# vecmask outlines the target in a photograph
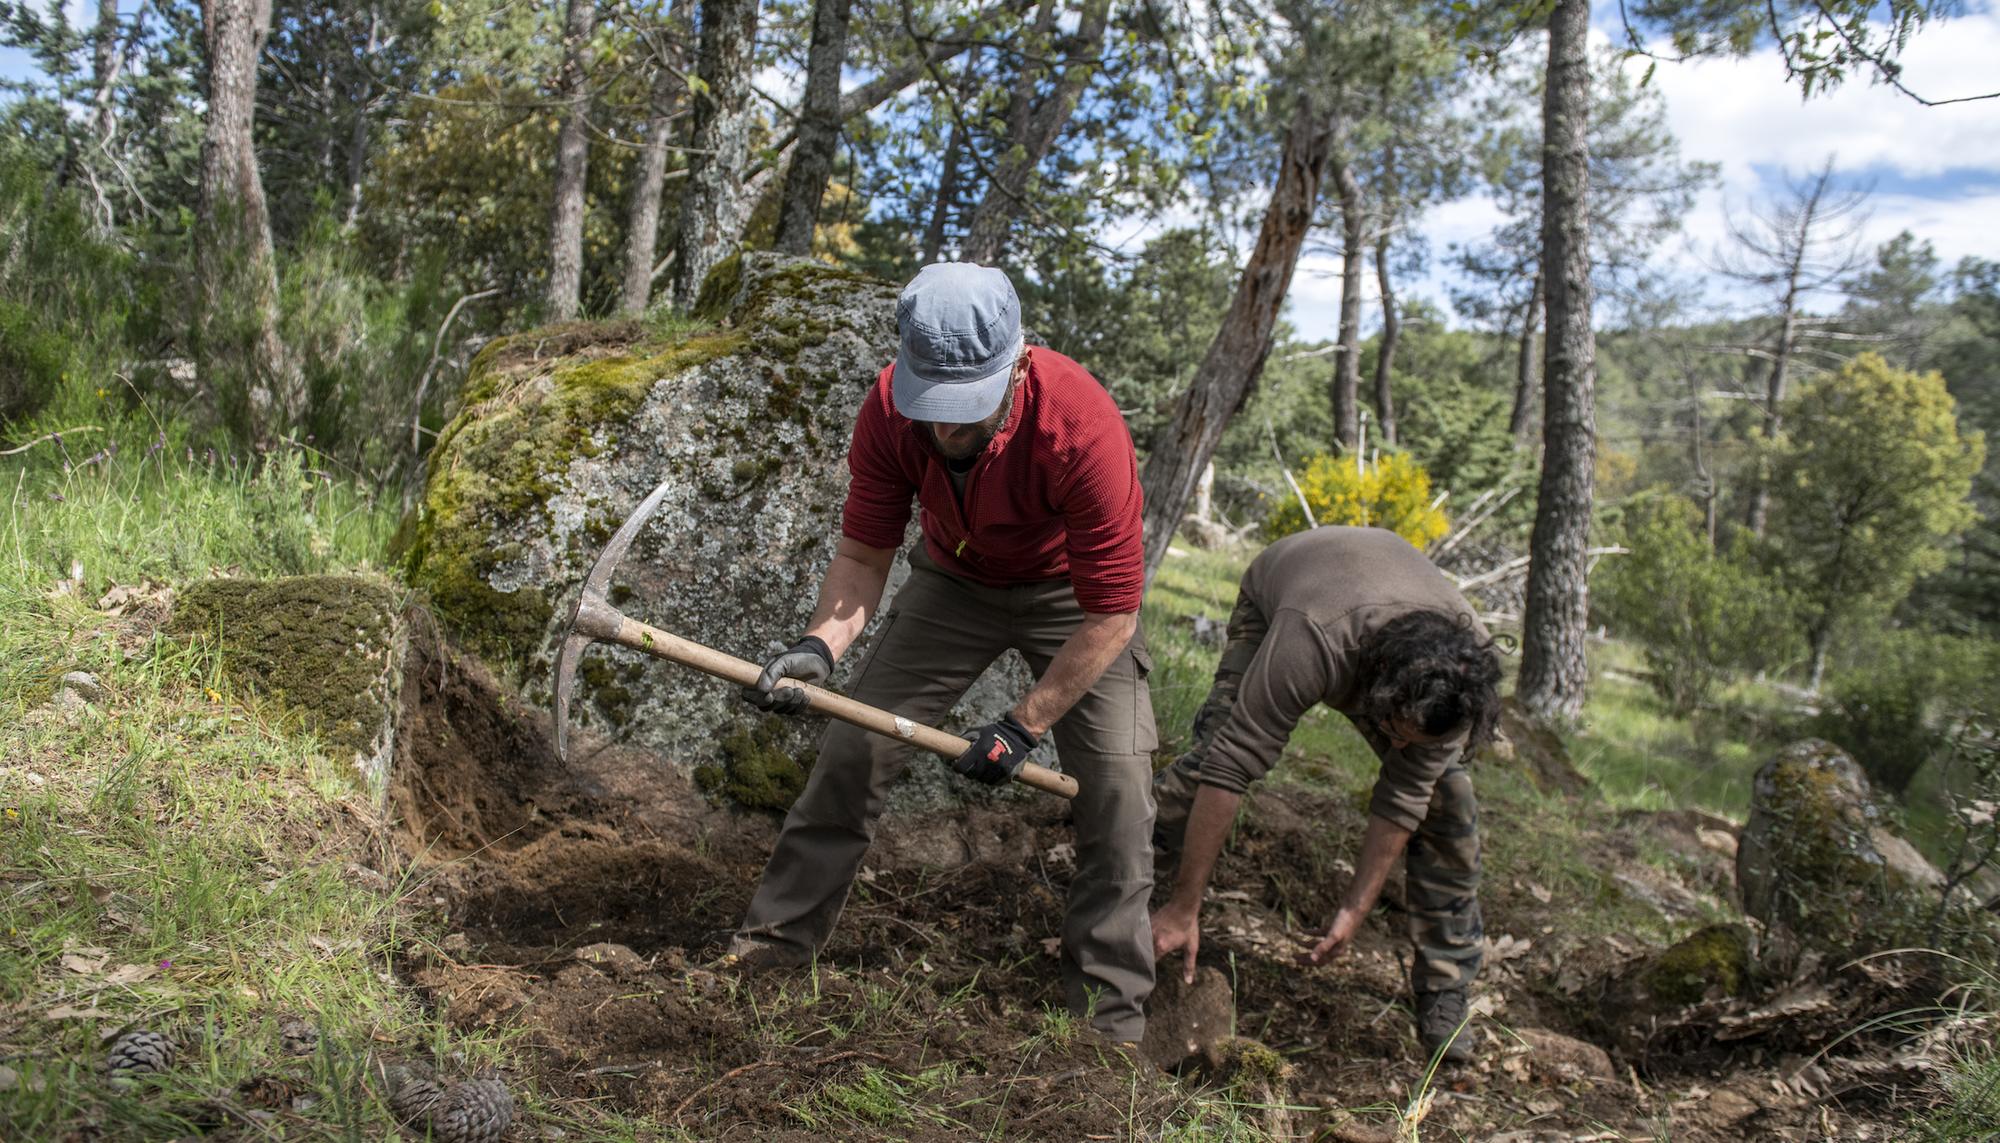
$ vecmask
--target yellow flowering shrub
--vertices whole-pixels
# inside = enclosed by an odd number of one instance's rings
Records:
[[[1317,523],[1377,527],[1393,530],[1421,550],[1448,534],[1448,522],[1443,510],[1433,506],[1434,496],[1427,471],[1407,454],[1392,453],[1379,456],[1375,464],[1358,464],[1354,458],[1319,454],[1310,459],[1298,481]],[[1308,527],[1297,498],[1288,491],[1265,519],[1265,537],[1273,540]]]

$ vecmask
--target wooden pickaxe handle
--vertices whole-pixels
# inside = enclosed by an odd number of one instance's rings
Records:
[[[762,674],[761,666],[653,627],[613,611],[616,627],[592,631],[595,637],[691,667],[743,687],[753,686]],[[805,692],[811,709],[868,731],[910,743],[948,759],[957,759],[972,745],[967,739],[924,725],[814,685],[788,680],[781,685],[797,687]],[[1073,778],[1028,761],[1014,779],[1038,790],[1074,799],[1079,787]]]

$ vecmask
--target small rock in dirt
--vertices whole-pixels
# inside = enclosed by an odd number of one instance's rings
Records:
[[[58,686],[67,692],[72,693],[87,703],[94,704],[106,701],[109,697],[109,691],[93,673],[82,671],[73,671],[62,675]]]
[[[578,960],[588,963],[616,976],[630,976],[645,972],[649,968],[647,961],[625,945],[611,942],[601,942],[576,949],[575,955]]]
[[[1567,1083],[1593,1078],[1610,1080],[1616,1076],[1608,1053],[1597,1045],[1555,1032],[1538,1028],[1516,1028],[1513,1033],[1526,1045],[1531,1071],[1537,1079]]]
[[[448,934],[440,943],[441,950],[455,956],[470,952],[472,947],[469,936],[461,931]]]
[[[1715,1091],[1708,1098],[1705,1105],[1707,1112],[1723,1125],[1733,1125],[1751,1117],[1761,1110],[1760,1104],[1733,1088],[1723,1088]]]
[[[1176,1070],[1196,1060],[1213,1061],[1219,1045],[1229,1038],[1234,1027],[1236,1011],[1233,994],[1224,975],[1212,967],[1199,968],[1193,985],[1184,984],[1178,971],[1163,972],[1148,1004],[1147,1028],[1141,1051],[1145,1057],[1163,1070]]]

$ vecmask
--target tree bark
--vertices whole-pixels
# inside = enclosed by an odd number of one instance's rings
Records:
[[[205,94],[207,117],[200,153],[200,186],[196,246],[200,304],[197,359],[235,428],[254,444],[269,444],[282,435],[302,399],[299,379],[280,338],[277,277],[267,206],[255,154],[253,134],[258,62],[271,20],[270,0],[206,0],[201,11],[207,67]],[[220,376],[231,369],[243,371],[237,378]]]
[[[1590,116],[1587,42],[1589,0],[1557,0],[1550,18],[1548,70],[1544,101],[1543,182],[1543,268],[1547,298],[1547,335],[1544,370],[1544,449],[1523,622],[1523,657],[1516,694],[1524,706],[1543,717],[1572,718],[1581,710],[1588,677],[1585,649],[1588,609],[1586,548],[1592,519],[1594,446],[1594,344],[1589,245],[1587,124]]]
[[[1374,377],[1374,401],[1381,436],[1385,443],[1394,444],[1397,438],[1392,386],[1392,367],[1400,332],[1400,321],[1391,279],[1389,237],[1386,230],[1377,239],[1375,249],[1375,268],[1382,301],[1383,324]]]
[[[369,26],[360,71],[347,94],[351,117],[343,195],[343,228],[350,231],[359,224],[371,123],[370,118],[374,103],[370,77],[367,72],[368,62],[381,48],[381,15],[378,7],[371,5],[368,12]]]
[[[801,117],[796,130],[797,140],[785,180],[774,247],[780,252],[797,255],[810,254],[819,209],[831,171],[840,134],[840,76],[845,57],[851,0],[816,0]]]
[[[546,316],[553,320],[572,320],[579,311],[582,270],[582,243],[588,158],[587,118],[589,89],[584,65],[595,22],[595,0],[569,0],[564,36],[564,59],[559,85],[559,99],[565,106],[557,138],[551,230],[551,261],[545,301]]]
[[[1530,298],[1525,303],[1518,347],[1516,389],[1508,430],[1518,448],[1526,449],[1530,442],[1533,406],[1536,393],[1535,354],[1536,335],[1541,326],[1544,295],[1544,279],[1538,268],[1532,282]]]
[[[1337,338],[1338,347],[1330,391],[1336,438],[1343,450],[1352,451],[1359,443],[1359,328],[1361,308],[1362,277],[1366,259],[1364,206],[1361,187],[1344,151],[1335,155],[1329,162],[1341,208],[1343,247],[1342,287]]]
[[[663,58],[656,61],[647,132],[628,207],[620,312],[629,316],[643,313],[650,303],[656,256],[660,213],[670,148],[676,95],[681,88],[679,59]]]
[[[1054,90],[1031,112],[1035,73],[1027,63],[1010,99],[1006,133],[993,166],[989,186],[975,210],[963,250],[965,260],[990,264],[1005,257],[1013,223],[1023,212],[1033,175],[1049,153],[1099,67],[1110,9],[1110,0],[1084,0],[1077,31],[1071,39],[1067,58]],[[1037,18],[1037,41],[1043,40],[1052,24],[1053,0],[1046,0]]]
[[[1271,334],[1286,295],[1303,241],[1311,227],[1332,140],[1331,118],[1309,98],[1302,98],[1285,135],[1274,189],[1257,238],[1229,308],[1194,377],[1150,453],[1142,474],[1147,579],[1157,571],[1202,473],[1212,457],[1229,421],[1256,385],[1271,346]]]
[[[688,180],[681,202],[674,286],[674,306],[684,310],[693,304],[709,271],[726,256],[741,234],[744,217],[743,185],[750,124],[748,112],[753,47],[758,17],[758,0],[704,0],[701,6],[698,73],[705,89],[695,96]]]
[[[960,190],[963,151],[966,144],[962,122],[958,117],[954,117],[940,169],[939,183],[921,249],[921,264],[927,265],[938,260],[942,250],[951,214],[955,210]],[[977,55],[975,51],[962,71],[954,98],[962,107],[972,89],[977,67]]]

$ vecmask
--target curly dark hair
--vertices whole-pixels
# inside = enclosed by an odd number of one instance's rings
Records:
[[[1397,617],[1370,634],[1360,648],[1363,714],[1380,725],[1404,719],[1432,737],[1448,737],[1463,729],[1468,730],[1468,751],[1491,740],[1501,708],[1497,689],[1502,670],[1492,641],[1479,635],[1468,615],[1421,609]]]

